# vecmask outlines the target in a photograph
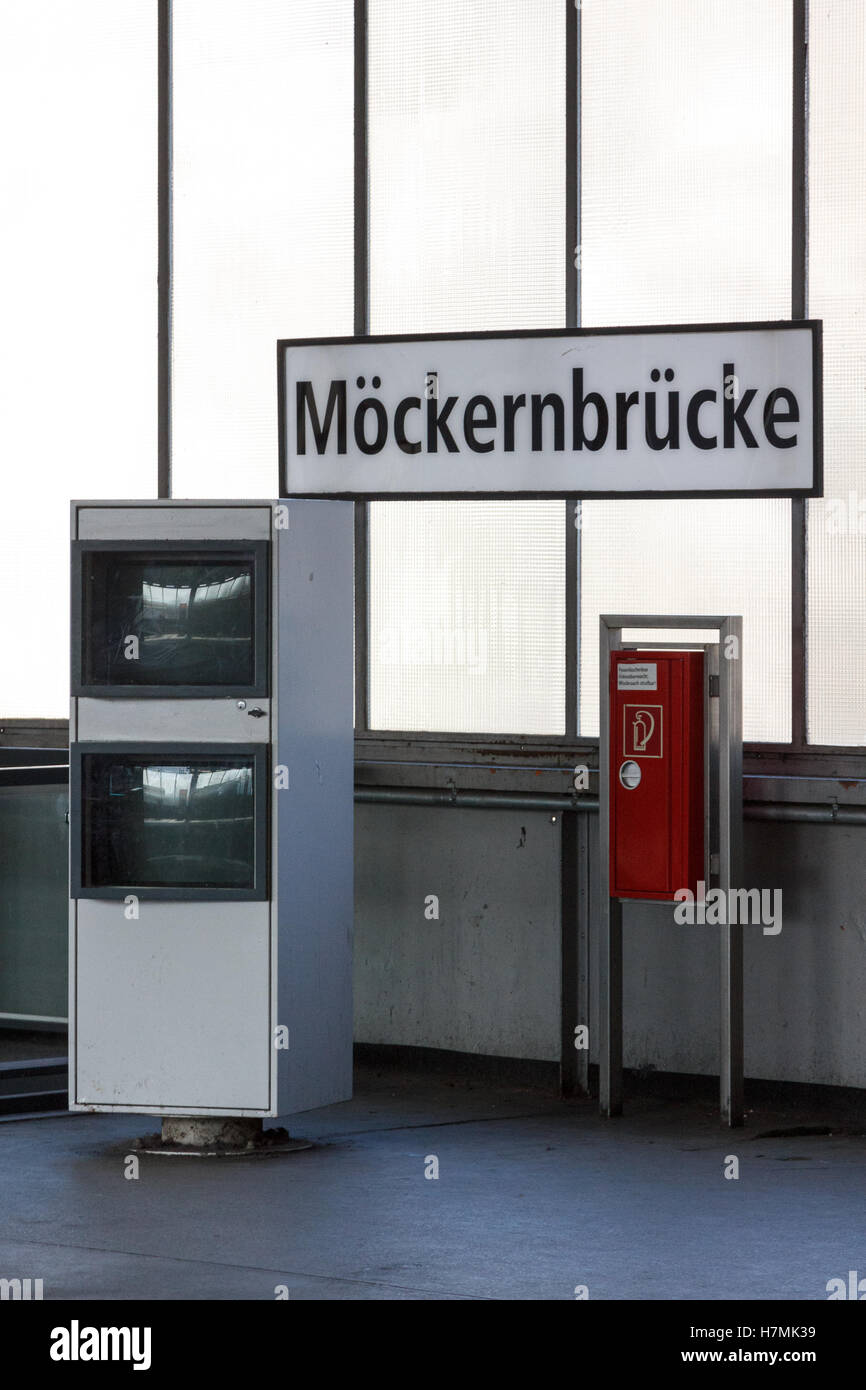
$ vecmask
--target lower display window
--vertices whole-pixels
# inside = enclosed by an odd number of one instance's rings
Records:
[[[133,893],[145,900],[254,900],[268,897],[268,749],[262,745],[137,745],[133,744],[74,744],[70,750],[71,836],[71,896],[87,898],[119,898]]]

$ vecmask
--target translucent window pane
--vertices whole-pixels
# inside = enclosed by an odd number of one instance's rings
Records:
[[[0,521],[0,644],[4,653],[0,717],[66,718],[68,713],[69,502],[72,497],[153,497],[156,489],[156,184],[157,110],[156,7],[151,0],[32,0],[28,5],[2,0],[0,7],[0,184],[3,190],[3,244],[0,443],[4,492]]]
[[[371,327],[372,333],[449,331],[524,326],[558,326],[562,321],[564,298],[564,220],[565,72],[564,19],[562,0],[472,0],[398,0],[371,0],[369,8]]]
[[[810,17],[809,244],[809,313],[824,320],[824,499],[808,503],[808,736],[812,743],[866,745],[866,459],[866,121],[866,9],[861,0],[835,0],[832,5],[812,5]]]
[[[585,326],[772,319],[790,317],[791,7],[787,0],[701,0],[603,0],[586,0],[581,9],[583,54],[581,283]],[[582,509],[580,727],[585,734],[598,733],[598,612],[705,612],[742,614],[744,621],[744,734],[749,741],[790,739],[790,503],[777,500],[585,503]]]
[[[563,502],[427,502],[376,505],[370,515],[370,727],[378,729],[471,733],[556,734],[564,733],[564,575]]]
[[[174,265],[173,494],[180,497],[268,497],[277,493],[276,339],[352,333],[353,213],[353,0],[174,0]]]
[[[370,138],[371,332],[459,331],[562,325],[564,310],[565,23],[561,0],[494,2],[370,0]],[[561,503],[386,503],[370,504],[370,723],[375,728],[463,732],[560,733],[564,731],[564,509]]]
[[[582,7],[582,306],[585,325],[705,321],[713,313],[721,321],[790,317],[791,0],[586,0]]]
[[[582,585],[581,600],[581,728],[585,734],[598,733],[598,619],[601,612],[628,614],[734,614],[743,616],[743,736],[752,742],[790,739],[790,565],[785,563],[791,525],[775,501],[696,500],[686,503],[670,501],[622,501],[612,508],[605,504],[591,504],[592,521],[581,532]],[[747,525],[761,533],[761,544],[740,547],[742,510],[751,512]],[[653,640],[693,640],[673,631],[655,635]],[[600,505],[609,509],[601,524],[594,514]],[[755,526],[755,511],[764,513]],[[717,634],[707,634],[705,640],[717,640]]]

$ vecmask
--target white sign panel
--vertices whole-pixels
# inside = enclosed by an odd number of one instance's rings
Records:
[[[821,494],[821,323],[815,320],[777,323],[471,335],[283,341],[278,344],[281,486],[283,495],[363,497],[508,496],[788,496]]]
[[[657,690],[657,663],[618,663],[617,668],[617,686],[618,690],[642,689]]]

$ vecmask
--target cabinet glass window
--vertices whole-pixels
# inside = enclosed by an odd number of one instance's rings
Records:
[[[209,892],[221,897],[224,889],[252,898],[263,885],[264,820],[262,752],[180,753],[123,753],[111,751],[81,753],[79,792],[81,807],[80,885],[82,896],[112,896],[124,889],[164,890],[159,896],[191,896]]]
[[[80,588],[82,599],[82,686],[172,693],[188,686],[195,693],[250,690],[257,686],[257,666],[265,663],[263,629],[264,567],[258,567],[255,551],[193,553],[92,549],[82,553]]]

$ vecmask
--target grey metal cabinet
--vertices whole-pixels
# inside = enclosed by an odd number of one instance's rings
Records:
[[[277,1117],[350,1097],[352,1043],[353,623],[353,507],[341,501],[148,503],[77,502],[72,505],[73,580],[70,825],[70,1109],[166,1114]]]

